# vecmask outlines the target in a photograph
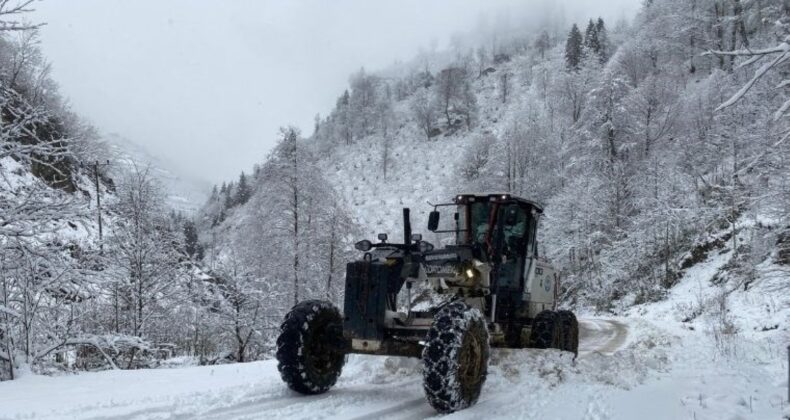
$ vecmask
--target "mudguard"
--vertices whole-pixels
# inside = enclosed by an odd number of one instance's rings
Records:
[[[369,262],[361,261],[349,263],[347,267],[344,307],[344,334],[347,339],[382,340],[384,336],[385,315],[387,308],[387,299],[398,292],[403,282],[401,278],[402,262],[389,260],[382,262]]]

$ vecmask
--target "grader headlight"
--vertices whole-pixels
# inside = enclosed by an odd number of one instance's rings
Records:
[[[481,281],[482,276],[481,272],[475,265],[472,261],[468,261],[461,264],[456,273],[457,278],[456,282],[459,286],[466,287],[478,287]]]

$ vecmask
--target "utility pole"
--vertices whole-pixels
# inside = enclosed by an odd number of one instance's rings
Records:
[[[109,166],[110,162],[108,159],[105,163],[100,163],[97,161],[95,161],[91,164],[93,171],[96,193],[97,212],[98,220],[98,229],[100,246],[100,250],[104,249],[102,240],[103,236],[102,216],[101,209],[101,197],[100,199],[101,192],[100,187],[99,168],[102,166]]]

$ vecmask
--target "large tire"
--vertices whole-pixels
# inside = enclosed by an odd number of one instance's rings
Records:
[[[442,413],[450,413],[473,405],[478,399],[486,378],[490,351],[489,344],[489,336],[485,319],[481,313],[460,301],[456,301],[443,306],[435,316],[433,324],[426,337],[426,344],[422,354],[424,389],[428,401],[433,408]]]
[[[565,310],[556,311],[556,319],[560,334],[560,344],[559,348],[564,351],[572,352],[574,355],[578,355],[579,338],[579,328],[577,319],[573,313]]]
[[[533,321],[532,329],[530,337],[531,347],[539,349],[560,348],[561,336],[560,331],[558,327],[557,316],[555,312],[548,310],[544,310],[537,315]]]
[[[345,352],[343,348],[342,319],[339,310],[330,303],[317,300],[308,300],[300,303],[293,307],[282,322],[277,343],[277,353],[278,367],[282,380],[294,391],[307,395],[324,393],[334,385],[340,375],[345,362]]]

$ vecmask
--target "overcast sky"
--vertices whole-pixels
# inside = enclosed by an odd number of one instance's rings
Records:
[[[642,0],[412,0],[384,1],[362,0],[286,0],[272,1],[250,0],[46,0],[36,4],[35,20],[48,23],[42,30],[43,53],[53,62],[53,75],[75,110],[106,133],[117,133],[172,162],[191,175],[213,182],[233,178],[262,160],[274,144],[279,126],[295,123],[309,135],[315,113],[327,114],[347,83],[349,74],[362,67],[376,71],[398,60],[407,60],[434,40],[442,47],[453,33],[473,30],[484,20],[540,15],[546,5],[562,9],[571,20],[582,21],[590,16],[602,15],[609,21],[633,16]]]

